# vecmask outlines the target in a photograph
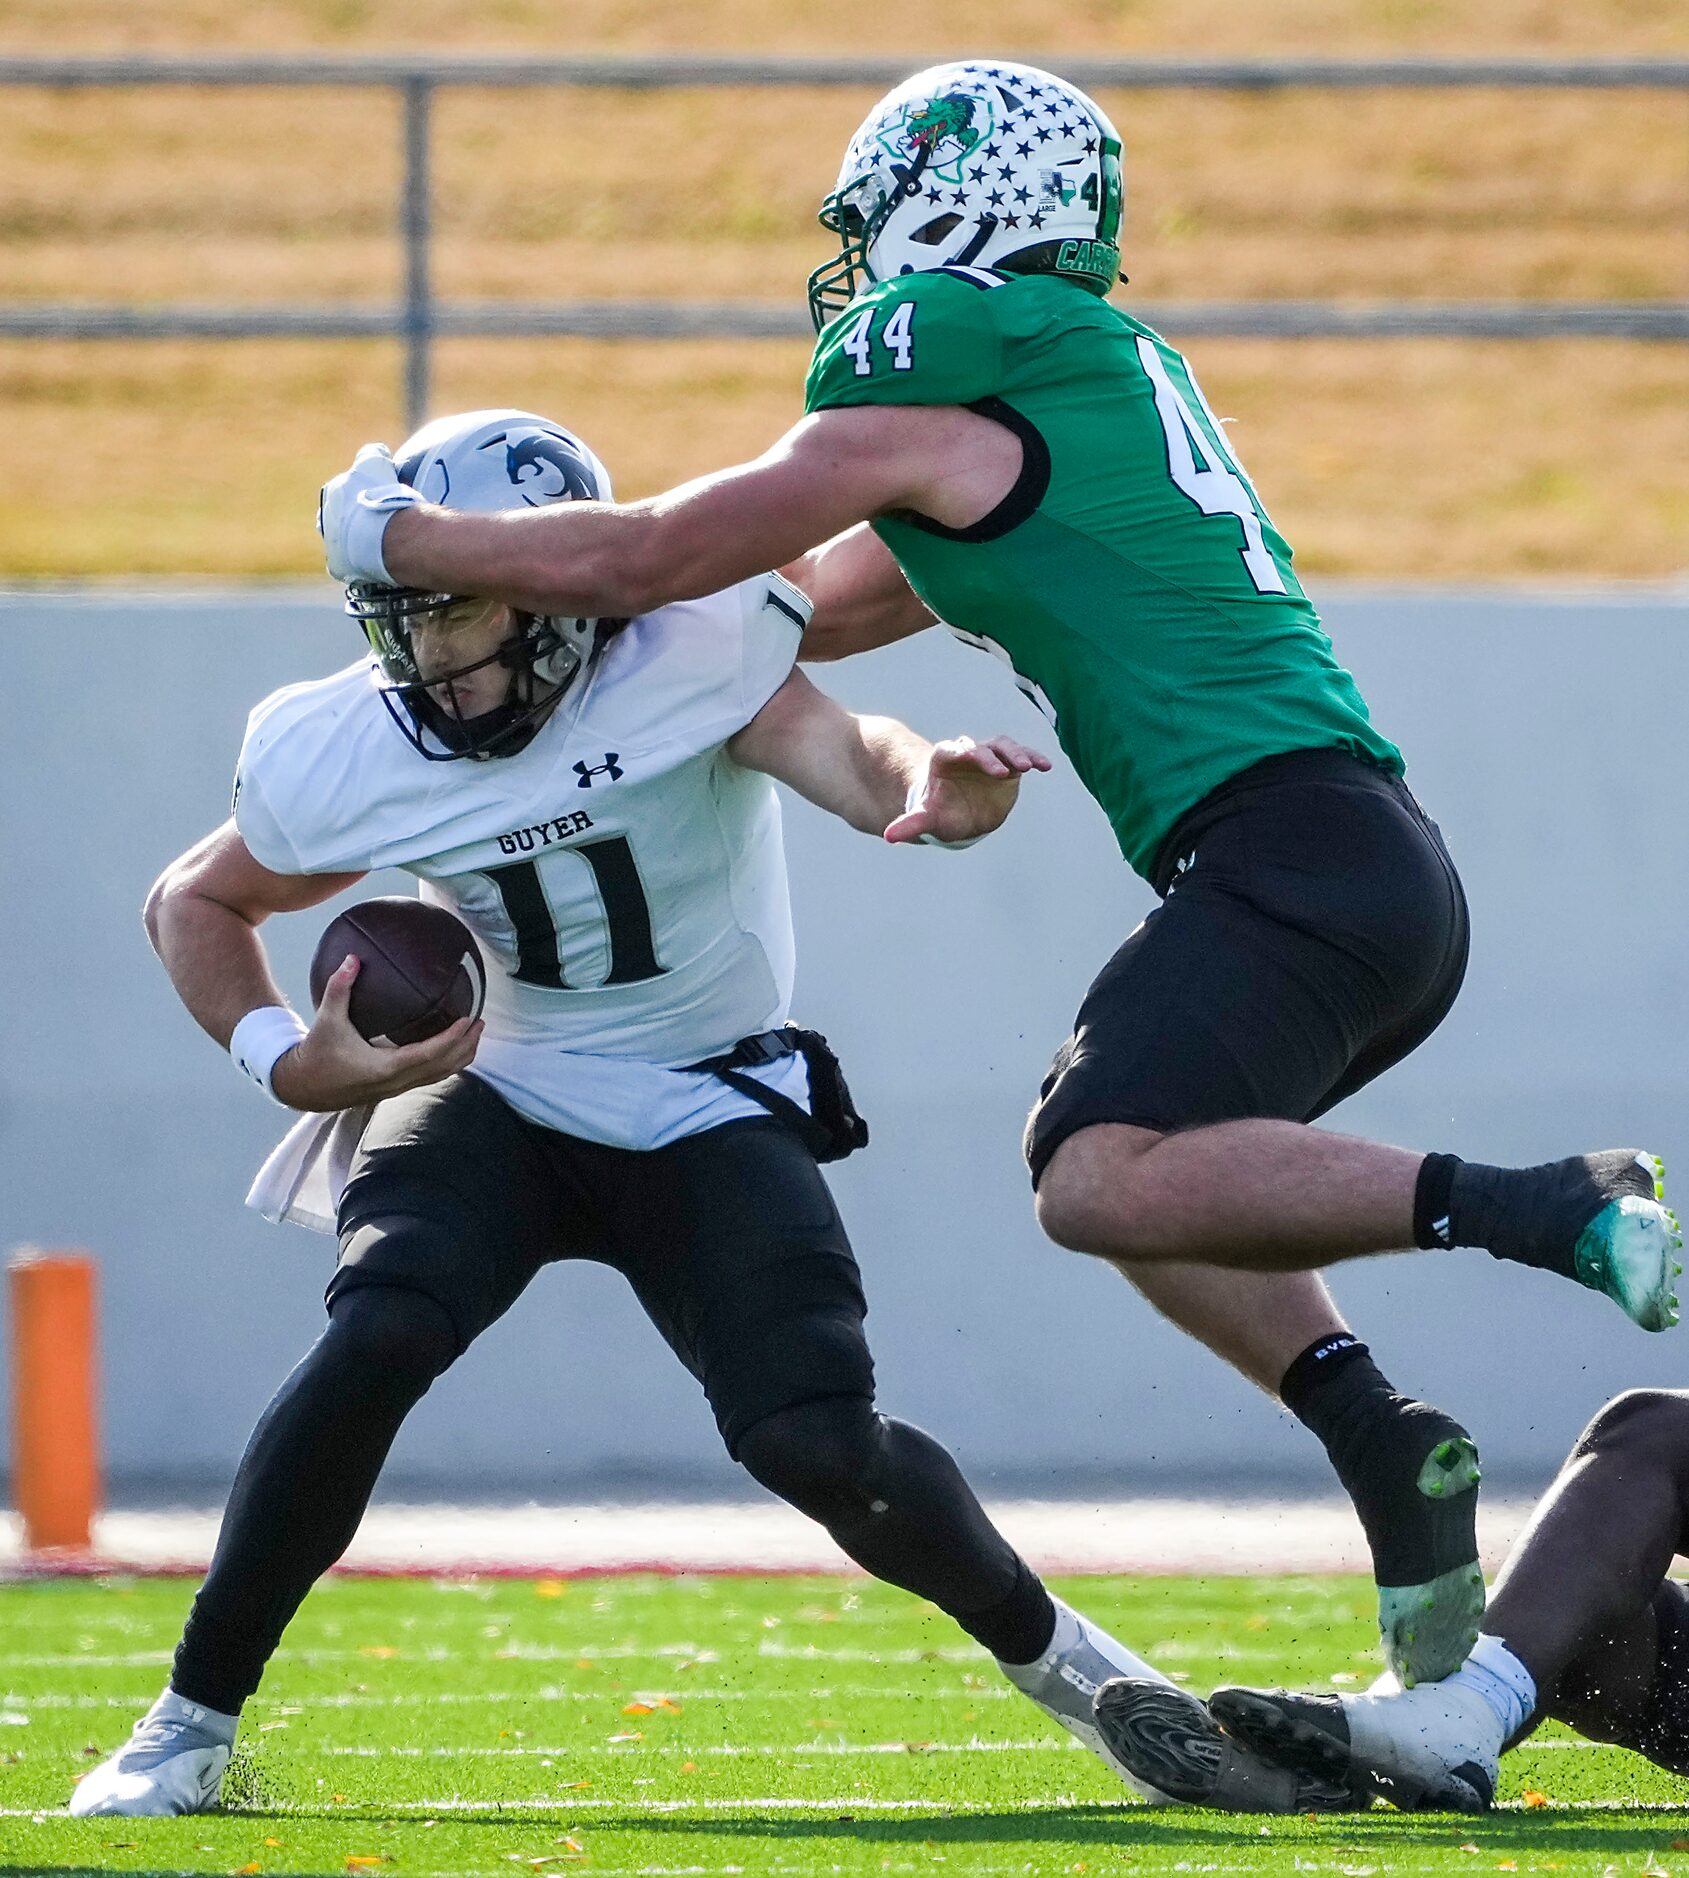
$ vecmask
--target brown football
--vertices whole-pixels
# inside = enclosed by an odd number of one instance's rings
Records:
[[[485,969],[476,941],[467,926],[451,911],[407,896],[386,896],[363,901],[341,913],[328,925],[317,945],[309,974],[313,1004],[319,1004],[328,979],[350,953],[358,956],[361,968],[350,995],[349,1014],[354,1027],[369,1041],[405,1045],[426,1040],[462,1017],[480,1015],[485,991]]]

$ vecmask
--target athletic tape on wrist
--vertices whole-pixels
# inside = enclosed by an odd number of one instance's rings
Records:
[[[273,1090],[271,1079],[276,1062],[308,1035],[308,1027],[296,1012],[286,1006],[262,1006],[248,1012],[236,1026],[229,1043],[229,1053],[236,1066],[274,1100],[280,1101]]]

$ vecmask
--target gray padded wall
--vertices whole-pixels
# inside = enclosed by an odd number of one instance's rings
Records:
[[[101,1256],[106,1445],[115,1492],[214,1493],[272,1386],[317,1330],[330,1242],[260,1222],[240,1207],[248,1176],[283,1124],[181,1013],[141,934],[137,908],[158,868],[222,816],[245,708],[274,685],[329,670],[352,655],[351,631],[326,587],[0,596],[0,632],[14,689],[0,764],[0,1032],[0,1244],[87,1245]],[[947,1437],[988,1490],[1322,1481],[1313,1445],[1268,1404],[1151,1316],[1111,1271],[1054,1250],[1037,1235],[1017,1146],[1024,1109],[1090,975],[1149,904],[1070,772],[1035,780],[1005,833],[972,852],[888,851],[795,804],[787,817],[800,945],[799,1014],[833,1036],[876,1133],[874,1149],[836,1172],[867,1276],[883,1401]],[[1689,987],[1682,704],[1689,672],[1684,612],[1660,595],[1565,596],[1348,589],[1325,595],[1334,635],[1462,864],[1476,919],[1472,973],[1456,1013],[1420,1055],[1336,1115],[1334,1125],[1493,1159],[1535,1159],[1631,1139],[1657,1147],[1689,1177],[1683,1046]],[[606,1270],[552,1270],[419,1409],[395,1451],[389,1491],[561,1496],[599,1487],[730,1485],[702,1400]],[[1398,1379],[1467,1417],[1500,1471],[1543,1472],[1601,1398],[1626,1384],[1683,1382],[1689,1331],[1649,1340],[1598,1298],[1464,1254],[1390,1259],[1337,1274],[1338,1295]],[[991,662],[937,635],[819,674],[850,705],[895,711],[929,733],[1045,730]],[[297,997],[323,913],[272,928],[284,980]]]

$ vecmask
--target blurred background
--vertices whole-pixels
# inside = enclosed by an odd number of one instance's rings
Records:
[[[1682,749],[1689,468],[1689,137],[1683,16],[1642,0],[1296,0],[1260,9],[1207,0],[979,0],[837,11],[810,4],[377,6],[358,0],[145,0],[79,9],[9,0],[1,26],[0,92],[0,629],[19,701],[1,759],[0,1244],[85,1245],[102,1264],[105,1450],[113,1499],[215,1501],[272,1386],[317,1330],[330,1242],[258,1222],[239,1202],[281,1123],[191,1026],[143,944],[137,908],[156,871],[221,815],[246,709],[273,686],[335,668],[355,652],[310,527],[317,485],[368,438],[402,436],[420,361],[394,336],[265,336],[320,316],[418,306],[418,249],[401,241],[407,145],[428,152],[429,409],[525,404],[583,431],[632,497],[761,449],[800,412],[804,277],[829,245],[812,216],[880,82],[432,88],[421,120],[392,83],[92,86],[71,65],[241,56],[837,59],[903,66],[992,51],[1075,70],[1094,60],[1203,61],[1209,82],[1099,85],[1127,145],[1126,304],[1185,346],[1350,663],[1464,868],[1477,932],[1467,993],[1436,1040],[1334,1119],[1341,1125],[1490,1159],[1535,1159],[1636,1138],[1689,1169]],[[1118,1280],[1041,1242],[1017,1153],[1020,1120],[1089,976],[1150,902],[1119,865],[1100,815],[1061,767],[995,842],[967,856],[885,854],[796,806],[788,818],[800,945],[799,1011],[839,1045],[877,1138],[835,1181],[867,1273],[884,1402],[945,1435],[987,1491],[1055,1497],[1195,1489],[1241,1494],[1322,1488],[1324,1462],[1284,1417],[1151,1317]],[[554,1270],[424,1403],[394,1454],[389,1497],[734,1492],[698,1394],[607,1272]],[[1344,1269],[1335,1287],[1398,1381],[1466,1416],[1504,1481],[1543,1476],[1597,1402],[1623,1385],[1685,1381],[1684,1333],[1650,1341],[1598,1299],[1468,1254]],[[927,732],[1039,729],[988,660],[933,637],[821,675],[849,704],[899,712]],[[1487,83],[1285,83],[1260,66],[1303,61],[1494,61]],[[617,336],[453,336],[447,309],[464,304]],[[297,999],[322,914],[275,931],[284,980]],[[1495,67],[1607,64],[1606,83],[1523,84]],[[702,303],[704,337],[636,337],[681,304]],[[74,336],[179,321],[242,336]]]

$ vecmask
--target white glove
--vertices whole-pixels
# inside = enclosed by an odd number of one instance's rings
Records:
[[[393,512],[420,504],[425,500],[415,489],[400,481],[387,446],[371,442],[358,450],[352,467],[324,484],[320,493],[317,527],[324,542],[329,576],[343,583],[360,579],[395,585],[382,556],[382,536]]]

